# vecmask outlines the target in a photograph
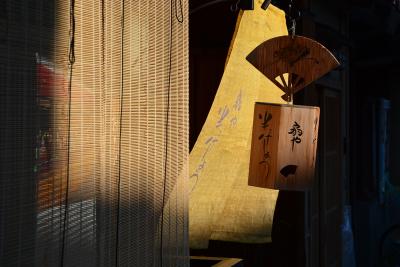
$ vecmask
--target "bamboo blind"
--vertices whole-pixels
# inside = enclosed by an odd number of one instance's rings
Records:
[[[188,227],[186,190],[188,145],[188,0],[159,1],[107,0],[7,0],[0,3],[0,102],[1,115],[0,243],[0,266],[188,266]]]

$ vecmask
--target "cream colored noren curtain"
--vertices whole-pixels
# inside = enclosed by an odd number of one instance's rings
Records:
[[[271,4],[266,11],[261,8],[262,0],[255,0],[255,10],[241,12],[237,22],[236,29],[222,79],[206,121],[193,149],[190,154],[189,188],[190,194],[190,247],[200,249],[207,248],[209,240],[217,240],[248,243],[263,243],[270,242],[273,217],[278,191],[248,186],[248,177],[253,116],[255,102],[282,103],[281,91],[260,72],[249,63],[246,58],[250,52],[263,42],[271,38],[282,35],[287,35],[287,31],[284,12]]]

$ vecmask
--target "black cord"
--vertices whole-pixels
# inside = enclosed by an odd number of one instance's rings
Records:
[[[177,0],[173,1],[175,2],[175,15],[176,19],[179,23],[183,23],[183,10],[182,1],[180,0],[178,0],[179,4],[179,15],[178,13]]]
[[[101,41],[102,59],[102,81],[104,81],[105,74],[104,70],[105,58],[105,0],[101,0]],[[105,87],[101,86],[103,87],[102,89]]]
[[[183,9],[181,0],[174,0],[170,0],[170,29],[169,52],[169,64],[168,77],[167,106],[165,128],[165,142],[164,167],[163,190],[162,199],[161,214],[160,237],[160,266],[163,267],[163,242],[164,220],[164,210],[166,193],[167,181],[167,171],[168,149],[168,140],[169,136],[168,131],[169,125],[170,103],[171,82],[172,64],[172,55],[173,33],[173,1],[174,1],[175,11],[175,17],[179,24],[183,24],[184,19],[183,14]],[[176,1],[179,1],[180,11],[181,17],[178,17],[177,12],[177,5]]]
[[[101,42],[101,82],[100,87],[101,91],[100,98],[100,104],[101,108],[103,107],[105,91],[105,81],[104,83],[105,75],[105,67],[104,69],[105,61],[105,0],[101,0]],[[96,179],[95,184],[96,190],[95,194],[96,204],[94,208],[95,209],[96,223],[96,232],[95,236],[96,240],[100,240],[100,235],[103,231],[103,222],[100,220],[103,218],[101,209],[102,209],[98,203],[102,200],[101,191],[101,186],[100,182]],[[96,242],[96,266],[101,266],[101,242]],[[101,158],[97,160],[101,163]],[[98,157],[101,156],[98,152]]]
[[[226,2],[230,2],[233,0],[214,0],[199,6],[190,11],[189,14],[191,15],[207,7],[217,4]]]
[[[124,34],[125,22],[124,18],[125,8],[125,2],[126,1],[122,0],[122,6],[121,29],[122,34],[121,39],[121,88],[120,92],[121,96],[120,105],[120,118],[119,141],[118,170],[117,193],[117,212],[116,233],[116,237],[115,266],[118,267],[119,265],[119,232],[120,214],[120,210],[121,178],[121,158],[122,136],[122,126],[123,110],[124,88]]]
[[[71,133],[71,106],[72,84],[73,70],[73,66],[75,62],[75,50],[74,52],[75,44],[74,40],[75,36],[75,0],[70,0],[70,18],[69,41],[69,53],[68,57],[69,61],[69,77],[68,92],[69,96],[68,105],[68,131],[67,144],[68,142],[67,149],[67,174],[66,189],[64,209],[63,228],[62,241],[62,245],[60,261],[60,266],[62,267],[64,266],[65,250],[66,232],[67,230],[66,224],[67,225],[69,205],[69,194],[70,172],[70,143],[71,137],[70,139]]]

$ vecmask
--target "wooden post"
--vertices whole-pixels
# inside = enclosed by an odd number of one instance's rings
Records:
[[[318,107],[287,105],[263,103],[255,103],[250,161],[250,166],[248,184],[252,186],[274,189],[303,191],[311,188],[314,175],[320,111]]]

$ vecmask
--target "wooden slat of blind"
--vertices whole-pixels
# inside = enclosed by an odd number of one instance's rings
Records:
[[[171,193],[177,195],[185,193],[183,186],[177,183],[178,176],[182,174],[182,166],[186,164],[188,149],[186,145],[188,129],[187,120],[181,119],[177,124],[176,115],[176,109],[182,114],[187,113],[188,97],[181,97],[182,91],[186,91],[183,83],[177,84],[173,75],[178,75],[183,79],[187,79],[187,68],[169,70],[170,66],[170,3],[166,2],[160,3],[142,1],[138,3],[129,3],[126,10],[127,17],[138,19],[131,22],[124,38],[127,42],[124,51],[127,59],[124,63],[124,79],[125,93],[123,107],[122,134],[122,155],[121,208],[124,213],[121,218],[121,256],[141,246],[140,253],[134,256],[134,265],[145,266],[159,261],[159,233],[155,230],[160,229],[159,220],[162,208],[162,196],[164,189],[164,174],[165,146],[168,141],[166,199],[174,198]],[[177,220],[178,216],[184,217],[183,209],[179,210],[175,201],[185,201],[182,197],[173,202],[169,202],[164,214],[163,263],[167,266],[180,266],[186,264],[182,257],[176,257],[177,253],[183,257],[187,253],[184,246],[175,242],[187,239],[187,234],[182,228],[187,227],[182,220]],[[172,66],[182,57],[187,56],[182,48],[179,53],[188,25],[180,26],[173,17],[172,46]],[[168,105],[168,90],[170,90],[170,114],[168,140],[165,135],[166,116]],[[132,227],[122,221],[133,221],[136,227]],[[148,208],[142,209],[137,205],[131,205],[138,202]],[[174,218],[167,212],[174,209]],[[143,230],[144,235],[137,231],[137,227]],[[168,78],[171,73],[171,84]],[[181,233],[175,230],[182,229]]]

